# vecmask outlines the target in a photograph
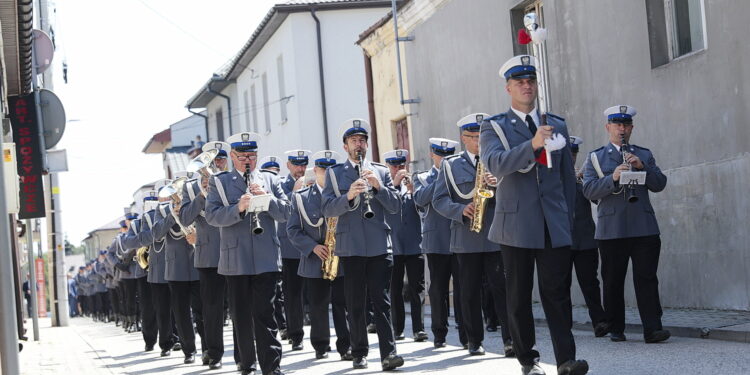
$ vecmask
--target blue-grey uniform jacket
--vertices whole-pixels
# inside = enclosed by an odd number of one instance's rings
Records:
[[[300,259],[300,254],[298,250],[288,238],[286,227],[287,227],[288,223],[280,223],[278,226],[278,237],[280,242],[281,256],[284,259]],[[281,187],[286,195],[287,199],[291,200],[295,183],[295,179],[290,174],[283,178],[279,179]]]
[[[281,224],[287,222],[290,212],[290,204],[275,176],[267,173],[261,173],[256,170],[251,173],[251,179],[272,195],[268,211],[257,215],[264,230],[262,234],[256,235],[252,233],[254,214],[247,214],[238,210],[239,198],[247,192],[247,185],[241,173],[235,170],[214,175],[210,182],[209,193],[206,206],[206,219],[209,224],[219,227],[221,235],[220,256],[218,272],[223,275],[256,275],[264,273],[281,271],[281,258],[275,220]]]
[[[135,252],[133,251],[143,246],[140,242],[138,235],[143,228],[143,224],[141,219],[136,219],[131,221],[131,224],[128,232],[122,236],[121,244],[126,250],[131,252],[135,257]],[[137,262],[132,262],[136,265],[130,267],[134,269],[138,276],[137,278],[143,277],[147,276],[147,272],[141,268]]]
[[[587,158],[584,168],[583,194],[590,200],[599,200],[597,211],[598,219],[595,239],[603,240],[647,236],[660,234],[658,224],[649,197],[649,192],[661,192],[666,186],[667,178],[656,164],[655,160],[650,150],[630,144],[628,151],[640,158],[644,166],[643,170],[647,172],[645,185],[635,185],[634,189],[638,200],[633,203],[627,202],[624,196],[622,186],[611,178],[616,167],[624,162],[621,154],[612,143],[593,151]],[[604,176],[600,178],[591,161],[591,154],[596,154],[602,172]]]
[[[576,180],[568,138],[569,138],[567,127],[563,119],[552,114],[547,114],[547,124],[554,127],[554,132],[562,135],[566,141],[566,146],[562,149],[551,152],[552,168],[535,163],[535,154],[531,142],[533,136],[524,120],[519,118],[513,111],[509,111],[484,120],[481,127],[480,139],[481,159],[490,173],[503,181],[499,183],[496,193],[497,203],[489,236],[490,240],[504,245],[522,248],[541,249],[545,248],[545,224],[548,229],[552,248],[565,247],[572,245],[571,235],[575,202],[575,184]],[[508,141],[508,150],[503,144],[492,124],[499,126]],[[531,166],[526,174],[522,171]]]
[[[591,203],[583,194],[583,188],[581,183],[576,183],[576,202],[575,207],[571,249],[576,250],[585,250],[596,249],[598,246],[594,238],[595,230],[595,224],[593,220]]]
[[[369,219],[363,217],[366,207],[363,193],[350,202],[346,195],[352,183],[359,179],[360,174],[349,159],[344,163],[335,165],[329,168],[326,173],[326,185],[323,191],[322,209],[324,217],[339,217],[336,232],[336,249],[340,257],[356,256],[373,257],[391,253],[390,234],[391,230],[385,220],[385,213],[397,213],[400,209],[400,199],[397,192],[393,186],[387,167],[381,164],[368,161],[363,162],[365,170],[372,170],[380,182],[380,190],[372,189],[373,196],[370,203],[375,216]]]
[[[197,180],[191,180],[184,184],[182,195],[182,204],[179,214],[180,220],[184,226],[188,226],[194,223],[197,231],[197,240],[195,245],[194,266],[197,268],[217,268],[219,263],[220,232],[218,228],[208,224],[205,218],[205,212],[206,198],[202,193],[200,187],[200,182]]]
[[[327,231],[326,219],[322,214],[322,192],[317,185],[313,185],[292,194],[292,209],[287,226],[288,238],[301,256],[297,275],[307,278],[322,278],[322,261],[313,251],[314,247],[320,244],[324,244]],[[340,265],[337,274],[343,277],[343,271]]]
[[[166,246],[164,236],[154,238],[153,227],[157,219],[157,210],[151,210],[142,215],[143,222],[147,225],[142,226],[141,230],[138,237],[141,246],[149,246],[149,253],[148,262],[149,262],[147,282],[157,284],[166,284],[165,274],[166,270],[166,252],[164,251]]]
[[[106,268],[103,262],[97,260],[93,265],[92,269],[91,280],[93,284],[93,292],[96,293],[107,292],[105,281],[106,283]]]
[[[197,269],[194,266],[194,248],[187,241],[176,222],[175,217],[171,212],[171,204],[160,204],[156,210],[156,220],[152,229],[153,235],[158,238],[165,237],[165,279],[168,281],[197,281],[199,277]]]
[[[391,240],[394,255],[414,255],[422,253],[420,246],[422,240],[421,227],[421,220],[414,201],[413,194],[408,192],[404,186],[399,193],[401,204],[401,209],[396,213],[386,213],[386,221],[391,229]]]
[[[133,227],[132,225],[127,233],[119,233],[113,240],[113,242],[108,250],[107,257],[115,264],[122,262],[130,262],[127,273],[120,270],[119,275],[120,279],[137,279],[146,276],[145,272],[132,258],[135,252],[133,251],[128,254],[128,249],[123,241],[128,236],[133,235]],[[129,257],[131,259],[125,259]]]
[[[447,255],[451,254],[450,246],[451,234],[451,220],[443,216],[434,209],[432,202],[439,173],[439,169],[433,166],[429,171],[423,172],[416,175],[414,179],[414,202],[422,217],[422,235],[421,248],[425,254],[442,254]]]
[[[451,231],[450,248],[452,253],[471,253],[494,252],[500,250],[500,246],[487,238],[492,222],[492,215],[495,205],[494,198],[489,199],[486,205],[482,228],[480,233],[470,231],[470,220],[462,214],[464,209],[474,199],[458,196],[468,194],[475,188],[476,168],[466,151],[443,159],[442,166],[435,185],[432,205],[438,213],[451,220],[450,233]],[[452,173],[455,188],[451,182],[449,173]]]
[[[78,292],[79,296],[89,296],[90,294],[90,289],[88,284],[88,280],[86,276],[86,272],[85,270],[83,274],[80,273],[75,276],[75,279],[78,286]]]

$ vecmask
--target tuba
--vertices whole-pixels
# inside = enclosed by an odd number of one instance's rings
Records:
[[[148,264],[149,254],[149,250],[148,246],[144,246],[136,250],[135,259],[140,267],[144,270],[148,271],[149,262]]]
[[[483,218],[488,200],[494,197],[494,192],[485,181],[484,176],[486,172],[483,163],[478,161],[475,180],[475,193],[473,199],[474,211],[470,226],[470,230],[477,233],[481,232],[483,224]]]
[[[323,273],[323,279],[332,281],[337,277],[339,258],[335,253],[336,240],[335,235],[338,217],[326,218],[326,232],[324,244],[328,248],[329,252],[328,258],[322,262],[321,268]]]

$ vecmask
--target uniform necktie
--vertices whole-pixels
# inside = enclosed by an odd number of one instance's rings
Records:
[[[475,155],[474,160],[475,158],[475,162],[474,166],[477,167],[479,163],[480,159],[479,155]]]
[[[525,119],[528,125],[529,130],[531,131],[532,135],[536,135],[535,134],[537,130],[537,127],[533,119],[530,115],[526,115],[526,117]]]

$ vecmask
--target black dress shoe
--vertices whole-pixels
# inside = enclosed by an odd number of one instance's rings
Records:
[[[376,325],[374,323],[370,323],[367,327],[367,332],[370,333],[376,333]]]
[[[462,344],[463,349],[468,349],[468,344]]]
[[[626,336],[622,333],[618,333],[610,332],[610,340],[614,342],[621,342],[626,341]]]
[[[470,344],[468,350],[470,355],[472,356],[485,355],[485,351],[481,344]]]
[[[496,332],[497,330],[497,326],[489,325],[488,324],[486,328],[487,332]]]
[[[414,341],[417,342],[423,342],[428,340],[428,335],[423,331],[419,331],[415,333],[414,334]]]
[[[210,358],[207,351],[202,351],[202,364],[205,366],[209,365],[211,359]]]
[[[154,350],[154,345],[146,345],[145,348],[145,352],[150,352]]]
[[[402,366],[404,363],[403,357],[393,354],[391,354],[381,361],[383,371],[390,371]]]
[[[162,350],[160,354],[161,357],[167,357],[171,355],[171,350],[169,349],[164,349],[166,350]]]
[[[558,375],[583,375],[588,373],[589,368],[588,363],[584,360],[569,360],[558,366],[557,371]]]
[[[435,341],[434,343],[434,347],[437,348],[443,348],[447,346],[446,342],[442,341]]]
[[[353,368],[356,369],[364,369],[368,367],[367,359],[364,357],[355,357],[353,360]]]
[[[352,361],[354,358],[350,350],[342,354],[340,354],[342,362],[343,361]]]
[[[646,343],[656,343],[664,341],[670,338],[672,336],[671,335],[670,331],[666,330],[657,330],[648,335],[647,334],[644,338]]]
[[[513,348],[512,342],[509,341],[504,343],[504,348],[503,346],[504,352],[504,356],[507,357],[515,357],[515,352]]]
[[[522,365],[522,375],[546,375],[545,371],[536,363],[532,365]]]
[[[611,324],[607,322],[600,322],[595,325],[594,329],[595,337],[603,337],[608,333],[609,333],[611,328]]]
[[[286,329],[281,329],[280,332],[280,339],[283,340],[288,340],[288,334]]]
[[[396,341],[400,341],[405,339],[405,335],[402,333],[397,333],[399,334],[395,334],[394,337]]]
[[[211,359],[208,364],[209,369],[220,369],[222,368],[222,364],[221,360],[215,360]]]
[[[247,370],[243,370],[241,371],[241,375],[255,375],[256,371],[257,370],[251,369]]]
[[[316,359],[324,359],[328,358],[328,353],[325,351],[317,351],[316,349],[316,353],[315,355]]]
[[[304,347],[301,341],[297,342],[292,343],[292,351],[300,351],[304,349]]]
[[[197,353],[190,353],[185,356],[184,363],[187,364],[191,364],[195,362],[195,354]]]
[[[180,342],[175,342],[172,348],[173,351],[179,351],[183,348],[182,347]]]

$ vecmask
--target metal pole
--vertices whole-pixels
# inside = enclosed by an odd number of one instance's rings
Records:
[[[392,14],[392,18],[394,26],[395,43],[396,55],[396,62],[399,86],[400,98],[400,102],[402,105],[407,104],[416,104],[420,102],[420,99],[404,99],[404,93],[402,73],[400,53],[400,41],[410,41],[414,39],[410,37],[406,37],[402,38],[399,35],[398,24],[398,20],[397,0],[391,0]]]
[[[54,279],[56,280],[54,292],[54,310],[56,313],[56,325],[61,327],[68,326],[68,320],[69,314],[66,270],[64,268],[65,253],[62,241],[63,237],[62,230],[60,208],[59,182],[58,173],[49,173],[50,185],[50,208],[51,220],[50,241],[54,257],[55,271]]]
[[[7,374],[20,374],[18,352],[18,328],[16,324],[16,307],[15,292],[17,288],[14,282],[14,274],[11,241],[10,223],[6,205],[3,201],[0,205],[0,301],[1,305],[0,310],[0,373]],[[0,162],[0,197],[5,197],[5,192],[3,162]],[[10,181],[11,184],[17,181]]]
[[[33,335],[34,341],[39,341],[39,330],[38,313],[37,298],[36,283],[35,258],[33,250],[33,242],[32,223],[31,219],[26,219],[26,223],[27,231],[26,229],[27,243],[27,255],[29,266],[29,288],[31,295],[30,301],[31,307],[31,316],[33,324]]]

